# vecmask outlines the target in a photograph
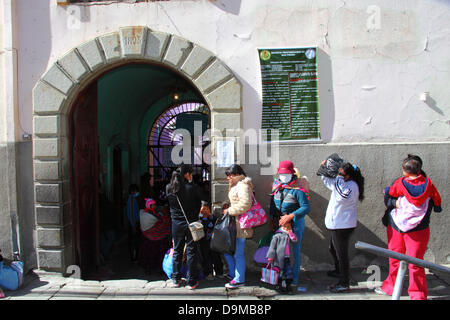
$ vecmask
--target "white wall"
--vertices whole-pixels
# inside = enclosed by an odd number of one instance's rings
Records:
[[[5,94],[5,90],[4,85],[5,81],[4,66],[5,52],[4,43],[4,39],[3,32],[4,34],[3,7],[3,0],[0,0],[0,22],[1,20],[0,27],[0,142],[6,141],[6,125]]]
[[[363,142],[440,141],[450,139],[450,92],[447,87],[450,82],[450,2],[437,0],[402,0],[338,1],[246,0],[232,4],[225,0],[176,1],[143,3],[76,6],[57,6],[55,0],[17,0],[19,53],[19,92],[20,120],[24,131],[32,132],[32,89],[36,82],[55,61],[74,47],[99,35],[117,31],[121,26],[146,25],[151,29],[179,35],[211,51],[230,67],[243,85],[244,129],[261,127],[261,91],[259,63],[256,48],[261,47],[286,47],[316,45],[323,51],[319,61],[319,84],[323,137],[325,142]],[[419,93],[429,91],[432,99],[426,103],[419,100]]]

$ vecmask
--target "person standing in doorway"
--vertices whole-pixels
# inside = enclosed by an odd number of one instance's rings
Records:
[[[187,273],[186,280],[188,289],[193,289],[197,288],[199,284],[198,280],[200,271],[198,267],[199,262],[198,257],[199,248],[193,238],[188,226],[188,222],[191,223],[199,220],[199,214],[211,215],[208,205],[209,199],[200,186],[193,183],[193,169],[191,165],[183,164],[178,169],[173,172],[170,183],[166,186],[167,201],[168,199],[172,222],[172,237],[174,245],[173,263],[172,280],[175,287],[179,287],[183,285],[181,277],[182,275],[181,271],[183,259],[183,252],[186,244],[186,257]],[[183,209],[186,216],[183,213]]]
[[[332,191],[328,205],[325,218],[325,226],[331,232],[331,237],[329,249],[334,261],[335,270],[328,272],[329,276],[339,277],[338,283],[329,287],[330,292],[337,293],[349,292],[350,272],[348,250],[350,237],[357,226],[357,209],[358,201],[364,200],[364,179],[358,167],[347,162],[339,166],[338,175],[334,178],[323,176],[321,177],[326,187]],[[321,165],[325,164],[324,160]]]
[[[131,184],[129,187],[129,194],[127,202],[127,215],[129,223],[128,226],[128,236],[129,244],[130,258],[132,262],[137,262],[138,258],[140,239],[141,239],[140,222],[139,224],[140,216],[139,211],[145,208],[145,199],[140,195],[138,186],[135,184]]]

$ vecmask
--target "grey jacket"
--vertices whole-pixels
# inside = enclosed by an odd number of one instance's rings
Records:
[[[292,268],[294,265],[293,253],[294,255],[293,247],[293,243],[290,239],[288,234],[280,230],[275,232],[272,238],[269,249],[266,256],[268,258],[274,258],[274,265],[278,267],[281,271],[284,269],[285,253],[286,244],[289,243],[290,263]]]

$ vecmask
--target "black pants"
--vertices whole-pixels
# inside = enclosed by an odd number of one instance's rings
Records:
[[[141,238],[140,225],[137,223],[135,227],[132,227],[129,223],[128,230],[128,244],[130,256],[131,261],[135,261],[138,259],[138,255],[140,246]]]
[[[203,272],[203,274],[205,277],[212,273],[213,269],[217,275],[223,275],[223,263],[221,258],[221,254],[217,252],[210,249],[210,240],[205,237],[199,240],[201,256],[201,261]]]
[[[338,229],[330,230],[331,234],[331,237],[329,250],[333,258],[336,270],[340,273],[340,277],[339,284],[345,286],[349,286],[349,258],[348,254],[349,242],[350,237],[353,232],[355,228],[350,228],[348,229]]]
[[[186,244],[186,259],[187,273],[186,280],[189,285],[193,285],[198,279],[199,272],[198,263],[198,252],[197,243],[193,239],[186,220],[180,220],[172,219],[172,236],[174,243],[173,266],[172,275],[172,279],[176,280],[180,280],[182,276],[181,271],[183,260],[183,252]]]

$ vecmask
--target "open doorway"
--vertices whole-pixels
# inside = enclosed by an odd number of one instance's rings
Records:
[[[104,74],[92,83],[77,100],[71,113],[72,173],[71,184],[73,188],[73,223],[74,243],[77,247],[75,261],[81,266],[82,278],[96,280],[119,279],[140,279],[153,280],[166,278],[159,270],[150,271],[143,267],[139,259],[133,259],[130,248],[134,240],[130,235],[130,226],[127,206],[130,186],[137,185],[143,198],[153,198],[158,204],[158,208],[167,212],[164,191],[172,170],[177,167],[171,162],[170,153],[172,147],[182,142],[174,133],[176,128],[190,131],[198,120],[201,124],[201,134],[197,136],[192,135],[192,157],[197,181],[209,190],[209,167],[205,151],[208,141],[203,141],[203,134],[210,125],[210,114],[209,107],[193,85],[181,75],[167,68],[158,65],[144,64],[129,64],[112,70]],[[141,230],[137,230],[137,237],[142,237]],[[161,266],[162,260],[154,264]]]

